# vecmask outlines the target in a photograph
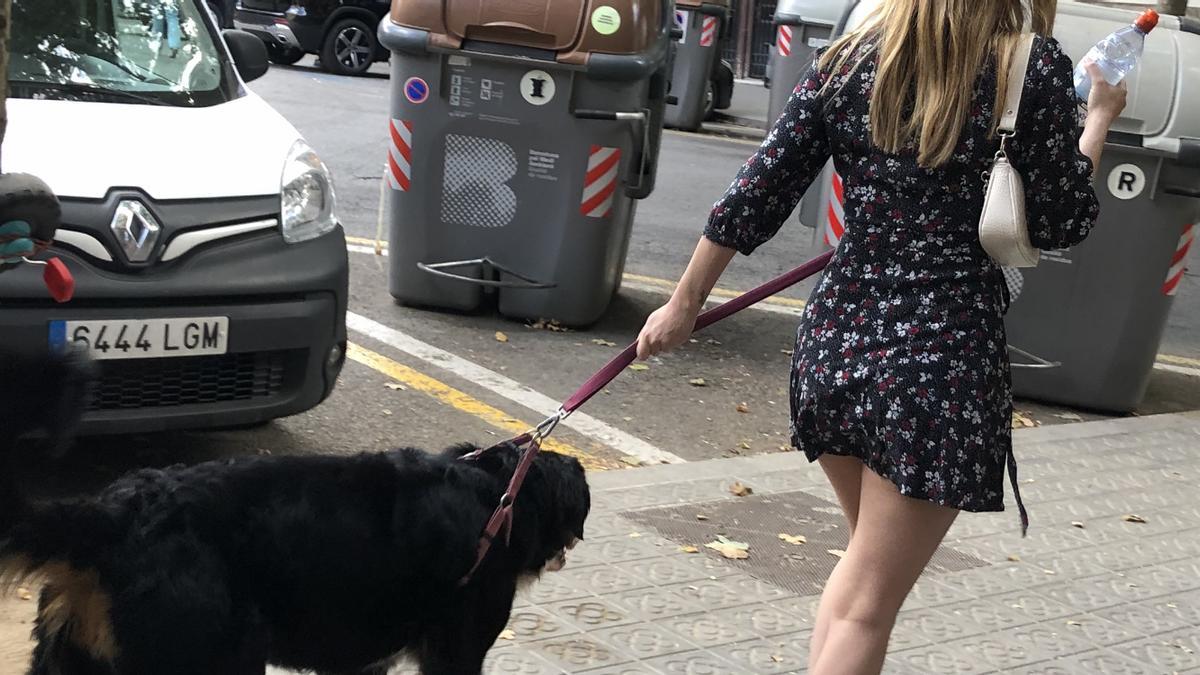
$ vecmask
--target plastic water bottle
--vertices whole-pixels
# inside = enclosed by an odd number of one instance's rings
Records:
[[[1145,37],[1158,24],[1159,14],[1153,10],[1146,10],[1133,25],[1121,29],[1106,37],[1090,50],[1074,71],[1074,82],[1077,95],[1083,102],[1088,100],[1092,84],[1091,78],[1085,67],[1085,63],[1092,62],[1097,65],[1110,85],[1117,85],[1130,72],[1136,67],[1144,52]]]

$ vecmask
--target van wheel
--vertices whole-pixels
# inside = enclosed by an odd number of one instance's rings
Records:
[[[362,75],[372,66],[377,48],[376,39],[372,30],[365,22],[352,18],[337,22],[326,36],[320,55],[320,60],[322,67],[336,74],[345,75]]]

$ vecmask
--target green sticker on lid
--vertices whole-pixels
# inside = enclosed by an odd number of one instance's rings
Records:
[[[621,15],[616,9],[610,6],[600,6],[592,13],[591,22],[594,30],[602,35],[611,35],[615,33],[620,29],[621,21]]]

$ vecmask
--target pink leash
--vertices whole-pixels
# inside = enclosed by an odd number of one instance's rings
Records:
[[[496,537],[504,530],[506,543],[511,535],[513,505],[543,440],[551,434],[557,425],[601,391],[635,360],[637,346],[635,342],[627,347],[590,378],[564,402],[557,413],[540,424],[534,429],[513,439],[463,456],[462,460],[474,460],[491,451],[506,446],[527,446],[504,494],[484,529],[479,542],[476,563],[460,581],[460,586],[466,585],[481,565]],[[834,254],[831,250],[807,262],[787,273],[733,299],[701,314],[698,318],[693,332],[697,332],[792,286],[824,269]]]

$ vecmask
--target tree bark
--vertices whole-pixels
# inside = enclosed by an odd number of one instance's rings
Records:
[[[6,101],[8,92],[8,59],[11,11],[11,0],[0,0],[0,145],[2,145],[7,125]]]
[[[1187,0],[1158,0],[1157,7],[1157,11],[1161,14],[1167,14],[1181,16],[1185,15],[1187,11]]]

